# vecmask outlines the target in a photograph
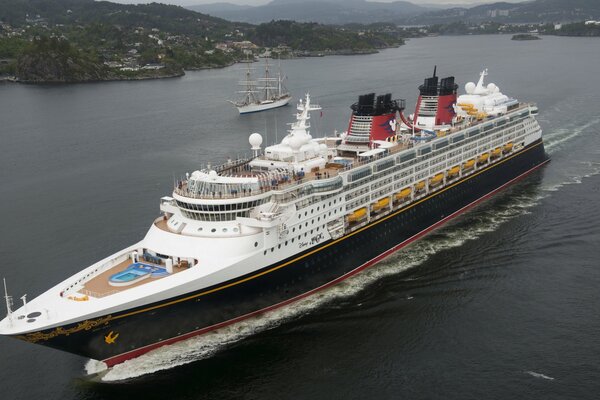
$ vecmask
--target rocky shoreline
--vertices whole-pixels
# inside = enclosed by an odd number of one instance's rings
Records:
[[[52,68],[48,72],[47,68],[41,68],[39,62],[29,64],[34,66],[20,76],[8,76],[0,77],[0,82],[5,82],[29,84],[55,84],[88,83],[119,81],[136,81],[160,79],[168,79],[180,77],[185,75],[185,71],[191,71],[224,68],[235,64],[238,62],[230,62],[223,65],[208,65],[204,67],[180,69],[165,73],[161,70],[149,71],[145,71],[141,74],[133,74],[127,75],[111,70],[101,70],[101,66],[92,66],[95,73],[91,74],[78,74],[68,77],[64,74],[58,73]],[[359,50],[346,49],[342,50],[310,51],[299,51],[294,53],[289,59],[298,59],[312,57],[321,57],[337,55],[351,56],[352,55],[368,55],[378,53],[380,49],[371,49]],[[22,66],[18,70],[23,71],[27,69]],[[395,48],[400,46],[392,46],[388,48]]]

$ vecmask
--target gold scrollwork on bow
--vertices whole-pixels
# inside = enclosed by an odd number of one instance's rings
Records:
[[[69,335],[84,330],[90,330],[100,325],[108,323],[112,318],[112,314],[95,320],[86,320],[77,324],[76,326],[66,329],[62,327],[58,327],[51,331],[46,333],[40,331],[17,336],[17,338],[28,342],[35,343],[41,341],[45,341],[61,335]]]

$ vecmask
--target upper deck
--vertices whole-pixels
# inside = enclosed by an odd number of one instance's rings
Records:
[[[359,152],[340,151],[340,147],[332,145],[332,141],[326,142],[329,155],[323,165],[300,171],[295,171],[291,165],[286,169],[282,162],[273,163],[273,169],[267,170],[253,167],[252,163],[258,161],[269,162],[273,160],[263,155],[258,157],[227,162],[211,171],[207,170],[201,171],[206,177],[210,177],[202,188],[192,187],[189,179],[181,180],[175,188],[174,194],[191,199],[212,200],[230,200],[262,195],[275,191],[284,191],[293,187],[307,182],[333,178],[343,172],[414,147],[425,145],[436,139],[483,125],[500,117],[488,117],[479,119],[464,120],[446,129],[437,131],[436,135],[417,142],[410,139],[395,143],[384,151],[367,157],[362,156]],[[519,103],[517,107],[510,110],[506,115],[517,113],[528,108],[529,104]],[[344,164],[336,163],[333,157],[340,154],[344,156]],[[217,173],[211,177],[210,173]]]

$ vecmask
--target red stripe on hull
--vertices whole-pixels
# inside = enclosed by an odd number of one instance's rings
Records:
[[[325,289],[353,276],[365,269],[377,263],[388,256],[430,232],[446,222],[454,218],[492,196],[506,187],[520,180],[545,164],[550,160],[548,159],[483,196],[442,219],[436,223],[425,229],[351,271],[321,286],[295,297],[251,313],[207,327],[149,345],[103,360],[109,367],[140,356],[157,348],[191,338],[229,325],[284,306],[305,298],[321,290]]]

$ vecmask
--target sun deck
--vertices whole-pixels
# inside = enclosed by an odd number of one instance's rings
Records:
[[[330,151],[334,151],[350,161],[345,165],[336,163],[329,155],[327,165],[300,172],[286,170],[285,168],[274,168],[268,171],[252,168],[250,162],[254,160],[269,161],[264,155],[257,158],[232,161],[217,167],[212,171],[202,171],[207,174],[216,172],[220,178],[248,178],[248,182],[240,183],[216,182],[213,189],[199,193],[188,187],[188,180],[181,180],[173,192],[187,198],[216,200],[223,199],[234,199],[259,195],[273,191],[280,191],[310,181],[321,180],[336,177],[340,172],[370,163],[380,158],[395,154],[416,146],[417,144],[406,138],[389,147],[381,147],[384,152],[367,156],[363,155],[364,147],[347,146],[341,149],[336,139],[335,143],[326,143]],[[484,124],[494,117],[472,120],[464,120],[447,129],[442,130],[430,139],[447,135]],[[509,111],[510,113],[527,108],[528,104],[521,103]],[[168,230],[163,226],[157,224],[161,229]],[[369,153],[374,150],[365,151]]]
[[[103,272],[84,283],[83,288],[78,291],[82,295],[95,298],[100,298],[146,284],[153,281],[166,278],[171,275],[178,273],[187,269],[188,267],[173,266],[173,274],[169,274],[164,276],[150,277],[132,283],[125,286],[114,286],[109,283],[110,277],[124,271],[133,263],[131,259],[127,259],[122,262]],[[164,268],[154,263],[146,261],[143,261],[144,264]]]

